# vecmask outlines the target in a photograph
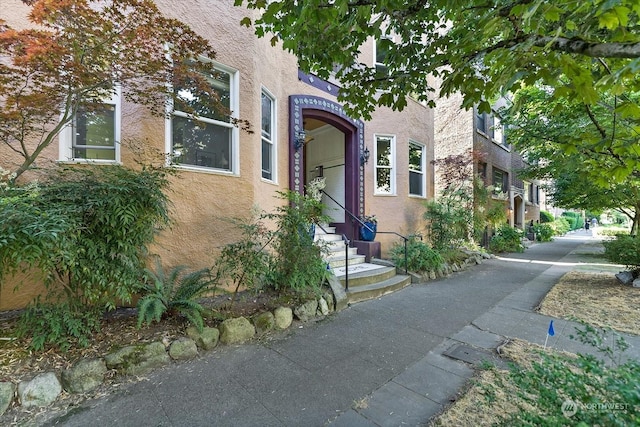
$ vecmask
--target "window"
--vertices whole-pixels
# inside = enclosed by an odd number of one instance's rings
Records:
[[[375,194],[395,194],[395,177],[394,173],[395,145],[395,136],[385,136],[377,135],[375,138],[375,166],[376,170],[374,187]]]
[[[508,176],[507,172],[506,172],[494,167],[493,170],[493,179],[492,184],[494,187],[494,193],[503,193],[508,191]]]
[[[492,135],[494,142],[495,140],[498,144],[505,145],[504,128],[500,121],[499,117],[494,117],[493,130],[493,135]]]
[[[387,36],[383,36],[382,38],[376,40],[374,54],[374,64],[376,71],[376,78],[387,77],[389,74],[387,63],[387,59],[392,46],[393,46],[393,39]]]
[[[59,159],[65,161],[120,162],[120,156],[120,89],[118,88],[110,100],[99,103],[88,103],[80,107],[71,121],[60,133],[60,142]]]
[[[276,117],[275,100],[264,88],[261,95],[261,159],[262,178],[273,181],[275,180],[275,147]]]
[[[476,129],[484,133],[485,131],[486,133],[486,114],[481,112],[476,109]]]
[[[182,166],[211,169],[229,172],[236,172],[238,165],[237,151],[238,131],[237,127],[233,125],[232,118],[222,113],[209,102],[209,98],[190,81],[186,80],[174,86],[177,98],[173,106],[172,117],[169,124],[171,129],[167,134],[170,139],[168,143],[169,149],[175,163]],[[232,116],[238,111],[238,72],[229,68],[216,64],[214,72],[204,76],[209,85],[217,92],[221,106],[229,110]],[[193,117],[185,111],[193,111]]]
[[[425,187],[425,175],[426,163],[425,148],[423,145],[413,142],[409,142],[409,194],[422,197],[426,196]]]

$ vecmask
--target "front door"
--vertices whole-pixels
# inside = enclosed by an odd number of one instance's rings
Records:
[[[339,104],[322,98],[294,94],[290,99],[290,183],[291,189],[302,193],[307,182],[318,176],[325,177],[326,185],[325,190],[335,201],[326,198],[322,201],[327,205],[327,213],[333,220],[332,225],[336,227],[336,232],[345,234],[351,240],[356,239],[358,227],[353,217],[361,217],[364,212],[364,169],[360,164],[360,153],[364,150],[363,125],[362,121],[350,119]]]

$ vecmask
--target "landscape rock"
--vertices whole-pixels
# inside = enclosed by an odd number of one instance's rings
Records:
[[[310,300],[297,307],[293,311],[295,316],[301,321],[305,322],[314,318],[316,314],[318,307],[318,301],[314,299],[315,300]]]
[[[4,413],[8,408],[12,401],[14,397],[15,391],[15,385],[11,382],[0,382],[0,416],[4,414]]]
[[[23,381],[18,384],[18,395],[22,406],[26,408],[35,406],[38,407],[48,406],[55,401],[62,391],[62,387],[56,375],[52,372],[47,372],[38,375],[29,381]]]
[[[437,277],[436,272],[433,270],[432,270],[428,272],[428,278],[431,280],[435,280]]]
[[[292,324],[293,318],[293,313],[291,308],[287,307],[279,307],[274,310],[274,317],[275,327],[283,330],[288,328]]]
[[[329,308],[326,300],[322,297],[318,300],[318,307],[317,311],[319,315],[327,316],[329,313]]]
[[[632,283],[632,286],[635,288],[640,288],[640,278],[635,279]]]
[[[322,298],[323,297],[327,303],[328,308],[330,312],[336,311],[335,310],[335,302],[334,297],[332,292],[328,290],[326,290],[323,294]]]
[[[240,317],[238,318],[228,319],[222,322],[220,326],[220,341],[225,344],[232,344],[241,343],[250,339],[255,335],[255,327],[244,317]]]
[[[103,383],[105,374],[107,373],[107,369],[105,361],[101,359],[83,359],[69,369],[62,371],[61,378],[62,385],[65,390],[71,393],[84,393],[93,390]]]
[[[275,318],[273,313],[269,312],[263,312],[253,317],[253,323],[258,334],[262,334],[269,331],[274,329],[275,325]]]
[[[169,355],[172,359],[177,360],[185,360],[193,358],[197,356],[198,352],[196,343],[193,339],[186,337],[181,337],[171,342],[169,349]]]
[[[105,357],[106,364],[109,369],[115,369],[127,375],[143,375],[157,368],[168,364],[171,360],[162,342],[154,342],[152,343],[125,347],[113,353],[107,354]]]
[[[625,271],[615,274],[615,276],[621,284],[628,286],[633,284],[634,278],[633,273],[630,271]]]
[[[197,346],[205,350],[210,350],[216,347],[219,341],[220,333],[217,328],[205,327],[203,329],[200,333],[195,326],[191,326],[186,329],[187,336],[194,340]]]

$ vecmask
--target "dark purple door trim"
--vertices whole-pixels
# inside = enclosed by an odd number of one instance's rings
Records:
[[[289,178],[290,189],[300,193],[304,193],[304,145],[296,150],[295,143],[296,135],[303,130],[303,118],[312,118],[321,120],[344,132],[345,136],[345,207],[356,216],[364,216],[364,167],[359,160],[364,150],[364,123],[360,120],[353,119],[348,116],[341,105],[330,100],[319,97],[306,95],[290,95],[289,100]],[[337,231],[346,234],[349,239],[358,239],[358,225],[352,221],[349,216],[345,215],[346,222],[344,226],[337,224]]]

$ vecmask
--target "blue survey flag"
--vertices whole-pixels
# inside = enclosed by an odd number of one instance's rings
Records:
[[[548,331],[548,335],[550,336],[554,336],[555,334],[555,332],[553,326],[553,320],[551,320],[549,326]]]

